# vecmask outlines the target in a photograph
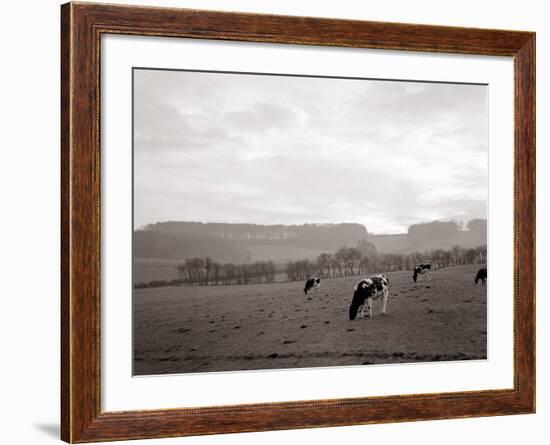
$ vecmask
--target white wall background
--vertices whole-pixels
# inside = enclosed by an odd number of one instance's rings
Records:
[[[9,444],[30,443],[38,445],[58,441],[59,390],[59,0],[28,0],[24,2],[6,2],[2,7],[0,85],[0,145],[2,157],[0,164],[0,222],[1,336],[1,417],[0,442]],[[193,0],[173,1],[135,0],[130,3],[211,9],[448,25],[529,30],[537,32],[538,198],[538,281],[537,414],[495,418],[454,420],[204,437],[154,440],[146,443],[173,444],[273,444],[282,442],[353,443],[461,444],[488,441],[502,445],[528,441],[533,444],[546,444],[550,419],[550,372],[549,355],[550,323],[545,323],[550,307],[546,299],[550,282],[544,272],[550,264],[550,234],[543,226],[548,219],[550,203],[544,191],[550,187],[550,177],[543,169],[550,164],[550,153],[542,148],[549,145],[550,129],[544,123],[550,119],[550,87],[547,81],[550,61],[550,15],[544,2],[533,0],[513,1],[503,0],[454,2],[391,0],[383,2],[284,0]]]

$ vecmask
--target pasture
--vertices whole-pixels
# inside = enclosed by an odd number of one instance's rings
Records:
[[[176,266],[182,262],[182,260],[172,259],[140,258],[136,257],[133,262],[133,283],[134,285],[141,282],[148,282],[158,280],[173,280],[179,278],[177,273]]]
[[[348,308],[356,282],[362,277],[356,276],[321,280],[321,289],[306,296],[301,282],[222,286],[180,286],[134,290],[134,375],[217,371],[290,368],[393,363],[485,359],[487,354],[486,317],[486,287],[473,284],[479,264],[443,268],[432,273],[432,280],[413,283],[411,271],[387,273],[390,281],[390,292],[387,315],[381,316],[381,302],[375,301],[373,318],[348,320]]]

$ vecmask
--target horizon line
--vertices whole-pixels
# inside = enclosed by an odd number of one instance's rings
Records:
[[[369,232],[366,224],[358,222],[346,222],[346,221],[330,223],[310,222],[290,224],[278,223],[268,224],[237,221],[208,221],[186,220],[167,220],[163,221],[159,221],[142,225],[139,227],[134,227],[133,231],[138,231],[143,230],[148,226],[157,224],[176,223],[212,224],[226,224],[228,225],[235,224],[259,226],[281,226],[285,227],[310,225],[317,226],[342,225],[346,224],[351,225],[359,225],[364,227],[368,235],[373,236],[378,236],[405,235],[409,232],[395,232],[391,233],[385,232]],[[467,220],[458,220],[454,218],[449,219],[436,219],[436,220],[414,223],[408,226],[408,229],[413,226],[417,225],[430,224],[438,222],[443,223],[447,223],[454,222],[461,226],[460,222],[467,223],[477,220],[487,221],[487,218],[474,218]]]

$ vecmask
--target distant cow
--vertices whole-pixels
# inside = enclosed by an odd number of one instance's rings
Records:
[[[360,308],[361,310],[360,317],[364,317],[366,311],[369,317],[372,317],[372,310],[373,300],[382,299],[383,306],[382,309],[382,314],[386,313],[387,300],[389,295],[389,280],[387,276],[383,275],[378,275],[370,278],[366,278],[358,282],[354,289],[353,297],[349,309],[349,319],[354,321]]]
[[[313,289],[320,289],[320,278],[318,277],[308,279],[305,283],[304,292],[306,295]]]
[[[482,283],[482,285],[486,285],[487,275],[487,268],[481,268],[477,273],[477,274],[475,278],[475,284],[479,284],[478,283],[480,279]]]
[[[416,282],[419,276],[427,275],[427,279],[431,280],[431,264],[429,263],[421,263],[423,264],[416,265],[414,268],[413,281]]]

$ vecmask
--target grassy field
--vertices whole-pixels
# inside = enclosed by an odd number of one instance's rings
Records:
[[[138,258],[134,258],[133,267],[133,284],[142,283],[158,280],[167,280],[167,281],[179,278],[176,266],[184,262],[184,260],[170,259],[142,258],[136,257]]]
[[[432,280],[412,283],[412,272],[389,273],[390,291],[387,314],[382,317],[380,303],[375,303],[373,317],[348,321],[348,308],[358,276],[323,280],[319,291],[304,296],[302,282],[225,286],[184,286],[134,290],[134,375],[173,373],[328,366],[481,359],[486,359],[486,287],[473,284],[478,264],[445,268],[432,273]]]

